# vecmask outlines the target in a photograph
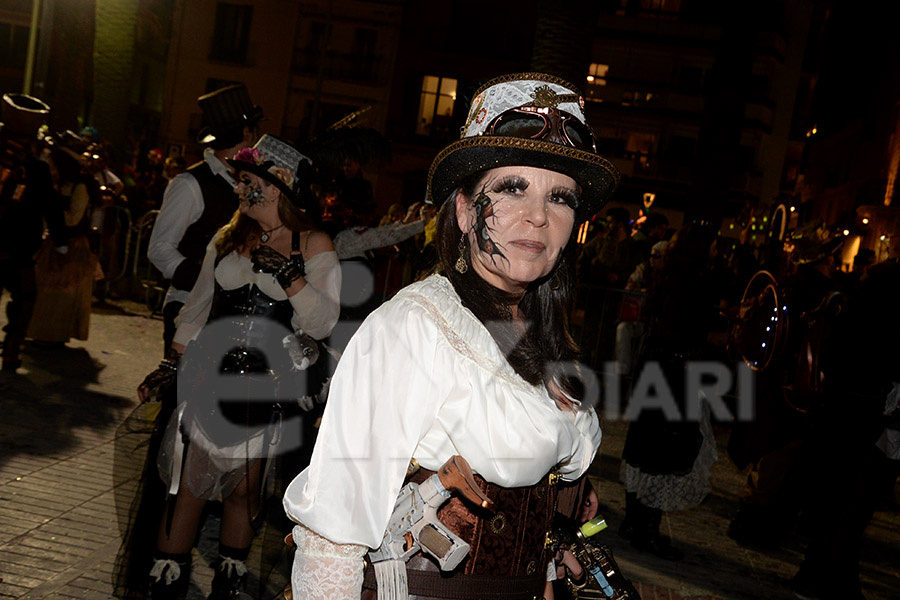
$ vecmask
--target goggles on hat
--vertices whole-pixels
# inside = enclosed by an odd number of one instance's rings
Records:
[[[543,140],[571,147],[593,153],[597,152],[594,137],[589,127],[570,114],[553,107],[522,106],[505,111],[493,119],[487,126],[484,133],[488,135],[505,136]]]

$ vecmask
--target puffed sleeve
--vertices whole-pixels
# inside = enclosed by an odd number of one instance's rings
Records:
[[[428,315],[406,303],[392,302],[371,314],[352,338],[342,356],[333,378],[321,426],[309,467],[294,479],[284,496],[284,507],[290,517],[334,543],[377,547],[380,543],[411,458],[418,443],[434,420],[444,393],[441,388],[449,366],[437,364],[439,331]]]
[[[602,435],[598,417],[593,408],[585,407],[577,410],[570,414],[579,435],[573,437],[569,456],[559,464],[559,472],[565,481],[573,481],[579,478],[587,471],[595,457],[601,442]]]
[[[218,234],[208,244],[199,276],[190,293],[176,320],[177,329],[173,341],[183,345],[195,339],[207,321],[210,313],[215,287],[215,266],[217,253],[214,245]]]
[[[312,256],[306,263],[306,285],[300,291],[289,298],[294,311],[292,323],[295,329],[301,329],[315,339],[324,339],[330,334],[337,322],[340,314],[341,271],[337,255],[334,251],[325,251]]]

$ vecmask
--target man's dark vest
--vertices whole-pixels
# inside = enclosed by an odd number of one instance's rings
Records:
[[[189,168],[187,172],[194,176],[200,186],[204,207],[200,218],[189,226],[178,245],[178,251],[196,266],[197,272],[204,258],[207,245],[217,231],[229,221],[239,205],[239,200],[232,187],[224,178],[213,173],[209,165],[204,161]],[[189,287],[179,287],[179,289],[191,289],[193,281]]]

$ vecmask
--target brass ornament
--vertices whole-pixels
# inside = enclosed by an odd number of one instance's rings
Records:
[[[536,88],[531,95],[533,99],[531,105],[539,107],[557,107],[560,102],[558,98],[558,94],[547,85],[543,85]]]
[[[459,244],[459,256],[455,264],[455,269],[458,273],[463,274],[467,272],[468,268],[468,264],[466,260],[465,253],[466,249],[465,238],[466,240],[465,234],[462,234]]]
[[[505,528],[506,524],[506,518],[502,513],[498,513],[491,519],[490,524],[491,529],[494,533],[498,533],[502,532]]]

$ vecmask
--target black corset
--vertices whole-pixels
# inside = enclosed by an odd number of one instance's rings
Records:
[[[225,290],[216,282],[210,316],[192,351],[197,360],[186,362],[178,376],[197,383],[193,393],[194,409],[200,425],[217,412],[229,422],[239,427],[227,433],[218,428],[205,429],[209,438],[222,445],[230,445],[268,424],[278,403],[274,400],[275,380],[271,380],[273,399],[271,403],[257,401],[249,402],[241,398],[240,390],[246,380],[235,380],[231,397],[222,397],[205,387],[203,371],[216,370],[220,373],[262,373],[283,377],[290,373],[291,363],[282,341],[285,335],[293,331],[291,323],[293,308],[288,300],[273,300],[251,283],[232,290]]]

